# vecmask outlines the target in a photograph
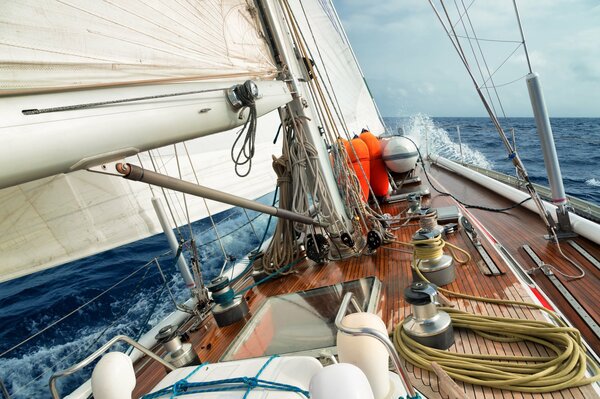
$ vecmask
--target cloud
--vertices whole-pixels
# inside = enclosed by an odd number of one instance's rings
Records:
[[[436,116],[484,116],[484,111],[468,75],[431,8],[425,0],[381,0],[375,3],[358,0],[333,0],[337,9],[366,77],[380,108],[385,116],[395,116],[400,109],[404,112],[422,112]],[[600,116],[600,47],[597,42],[600,37],[600,5],[594,0],[546,0],[542,8],[537,0],[522,0],[518,3],[533,69],[540,73],[548,106],[555,116]],[[488,41],[472,42],[462,39],[463,46],[469,56],[471,68],[478,81],[483,82],[478,70],[493,73],[493,83],[504,86],[497,88],[509,116],[531,116],[531,110],[523,77],[528,71],[523,50],[515,43]],[[463,18],[468,36],[473,36],[472,25],[479,39],[521,41],[511,1],[477,0],[469,9],[468,17]],[[453,2],[445,1],[448,10],[456,21],[458,13]],[[456,0],[459,7],[470,4],[472,0]],[[456,27],[458,35],[466,35],[460,22]],[[486,64],[479,57],[479,46],[484,53]],[[472,52],[478,54],[480,66],[473,60]],[[506,58],[516,49],[511,58]]]

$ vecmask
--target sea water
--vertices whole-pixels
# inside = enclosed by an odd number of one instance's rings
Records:
[[[184,302],[188,294],[176,270],[173,254],[159,256],[169,250],[162,234],[49,270],[0,284],[0,354],[78,308],[138,269],[137,273],[57,325],[0,358],[0,375],[14,398],[50,398],[48,379],[56,371],[66,368],[80,360],[116,334],[122,334],[137,337],[174,310],[157,269],[154,265],[144,266],[150,259],[157,256],[177,301]],[[396,131],[400,126],[406,134],[422,138],[427,134],[430,151],[459,161],[461,155],[456,128],[460,126],[463,161],[514,175],[514,169],[500,140],[491,123],[486,118],[431,118],[422,114],[406,118],[384,118],[388,129]],[[600,119],[582,118],[560,118],[551,120],[567,193],[600,205]],[[238,260],[257,246],[267,226],[268,217],[248,210],[251,226],[245,213],[237,207],[215,216],[221,241],[232,261]],[[515,118],[503,121],[504,126],[515,128],[517,149],[533,181],[547,186],[544,165],[532,118]],[[192,227],[200,249],[201,262],[206,280],[218,275],[225,259],[209,220],[194,222]],[[83,372],[64,379],[58,384],[63,395],[69,393],[90,376],[90,368]],[[271,203],[273,194],[260,198],[263,203]],[[269,235],[276,224],[271,222]],[[185,226],[181,233],[188,234]]]

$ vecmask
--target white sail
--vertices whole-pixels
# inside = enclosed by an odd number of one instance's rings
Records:
[[[233,128],[245,122],[249,112],[237,110],[230,104],[224,89],[249,79],[256,80],[261,95],[256,101],[257,114],[261,116],[288,102],[291,96],[284,82],[274,80],[276,67],[252,2],[244,0],[103,0],[5,0],[0,8],[0,162],[0,251],[0,281],[13,278],[107,250],[160,232],[150,201],[152,193],[147,185],[78,170],[128,156],[132,163],[138,164],[137,153]],[[279,123],[277,114],[259,119],[257,153],[252,174],[243,180],[236,176],[229,154],[237,129],[189,143],[194,166],[203,185],[254,199],[274,189],[275,178],[271,169],[272,139]],[[172,148],[154,151],[158,166],[165,164],[167,173],[176,176],[177,170]],[[206,207],[201,199],[189,199],[190,219],[194,221],[207,215]],[[190,165],[181,160],[183,179],[195,181]],[[210,212],[220,212],[228,206],[211,203]],[[180,208],[177,224],[186,221]],[[47,110],[39,113],[23,112],[30,109]],[[147,158],[145,167],[152,168]]]
[[[162,198],[162,191],[156,187],[151,191],[148,185],[119,178],[85,171],[65,173],[0,190],[0,251],[2,258],[0,265],[0,281],[8,280],[117,247],[144,238],[161,231],[150,200],[153,194]],[[191,159],[201,184],[210,187],[252,199],[257,198],[273,190],[277,179],[271,167],[271,154],[279,153],[279,145],[273,145],[272,140],[277,128],[278,114],[272,113],[258,119],[256,154],[251,174],[243,179],[236,176],[230,157],[231,144],[236,136],[236,130],[198,139],[187,143]],[[155,163],[160,172],[179,176],[173,146],[152,151]],[[184,224],[186,220],[181,194],[167,191],[167,196],[178,224]],[[207,210],[200,198],[186,196],[191,221],[207,217]],[[178,145],[180,167],[185,180],[195,182],[195,177],[182,145]],[[230,208],[225,204],[208,201],[209,211],[214,213]],[[143,166],[152,170],[151,162],[146,154],[141,154]],[[137,156],[127,160],[134,164],[141,164]]]
[[[270,52],[261,33],[255,12],[245,0],[175,1],[108,0],[104,1],[74,0],[3,0],[0,10],[0,91],[26,91],[52,88],[181,79],[209,79],[237,76],[267,77],[274,76],[275,68]]]
[[[329,0],[293,0],[289,2],[304,38],[309,47],[318,72],[328,86],[333,102],[338,104],[350,134],[359,134],[363,128],[367,128],[375,134],[380,134],[385,130],[375,104],[363,77],[333,6]]]

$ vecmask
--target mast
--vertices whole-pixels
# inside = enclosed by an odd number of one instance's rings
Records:
[[[288,72],[284,78],[292,95],[292,101],[287,105],[295,114],[306,120],[305,130],[309,139],[317,150],[319,168],[324,176],[325,183],[336,209],[346,225],[350,230],[351,224],[345,211],[344,204],[334,177],[326,144],[321,136],[316,116],[311,110],[315,108],[310,95],[305,85],[300,84],[301,79],[305,81],[304,68],[293,47],[290,32],[284,29],[285,25],[281,10],[275,0],[257,0],[258,5],[264,17],[264,22],[271,35],[272,43],[276,56],[276,60],[282,70]]]

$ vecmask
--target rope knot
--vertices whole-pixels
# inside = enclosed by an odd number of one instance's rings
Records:
[[[255,377],[243,377],[242,380],[243,383],[251,390],[257,387],[259,383],[257,378]]]
[[[177,394],[181,393],[186,392],[189,386],[189,384],[187,380],[183,379],[178,381],[173,384],[173,394],[177,395]]]

